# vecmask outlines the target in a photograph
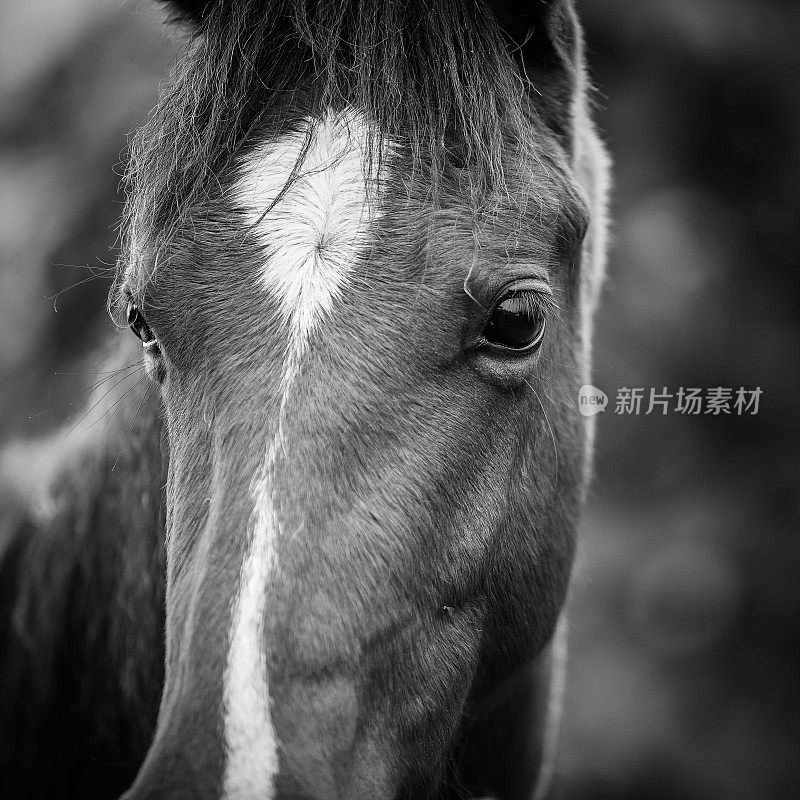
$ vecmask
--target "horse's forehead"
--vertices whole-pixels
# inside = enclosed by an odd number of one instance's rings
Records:
[[[533,136],[529,148],[509,157],[506,187],[487,196],[475,194],[467,169],[452,166],[441,175],[436,202],[431,206],[424,164],[417,164],[403,148],[379,135],[360,112],[350,107],[304,118],[280,132],[265,130],[259,143],[245,147],[243,154],[197,198],[200,204],[191,208],[176,206],[178,218],[151,231],[134,192],[125,277],[142,288],[155,273],[190,246],[200,250],[213,246],[213,233],[202,235],[202,220],[210,219],[232,235],[244,226],[265,251],[257,282],[277,300],[289,322],[308,333],[329,308],[367,245],[381,210],[391,208],[395,227],[430,254],[440,249],[453,253],[452,236],[457,236],[463,249],[478,250],[484,259],[499,264],[545,251],[562,227],[582,229],[586,212],[567,173],[551,158],[547,137]],[[198,266],[207,262],[199,252]]]
[[[373,134],[362,117],[353,112],[327,114],[316,120],[308,120],[296,130],[261,145],[245,158],[233,191],[234,204],[243,211],[246,226],[261,246],[264,254],[258,275],[259,282],[279,303],[281,312],[301,346],[321,318],[328,312],[367,243],[379,200],[370,187],[378,182],[368,168]]]

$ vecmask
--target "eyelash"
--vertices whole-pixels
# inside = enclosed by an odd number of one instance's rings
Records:
[[[503,292],[496,300],[492,307],[492,311],[502,299],[509,294],[513,294],[515,298],[521,301],[524,305],[524,311],[529,314],[539,313],[548,318],[558,311],[558,306],[555,299],[549,291],[526,288],[515,289],[512,287]]]

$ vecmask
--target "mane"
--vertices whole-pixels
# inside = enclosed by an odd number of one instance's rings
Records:
[[[156,397],[146,395],[144,404],[132,394],[123,397],[107,441],[98,435],[62,460],[50,486],[51,506],[46,515],[20,511],[19,518],[9,521],[0,516],[0,675],[0,732],[14,735],[20,747],[0,748],[0,796],[42,798],[65,794],[79,797],[118,796],[131,783],[152,737],[163,679],[164,523],[163,485],[167,475],[161,441],[160,403]],[[115,353],[113,363],[128,363],[130,348]]]
[[[221,181],[241,150],[264,130],[277,131],[302,118],[349,106],[363,114],[375,135],[366,152],[371,168],[384,157],[386,140],[409,153],[414,174],[423,171],[434,196],[446,166],[463,166],[474,191],[489,192],[504,189],[504,153],[520,145],[531,112],[527,103],[527,79],[512,45],[485,3],[456,0],[401,0],[389,3],[378,0],[341,0],[337,2],[298,0],[242,0],[213,4],[204,20],[196,27],[152,114],[133,139],[126,180],[131,198],[127,210],[128,244],[135,227],[138,237],[164,236],[182,223],[188,213]]]

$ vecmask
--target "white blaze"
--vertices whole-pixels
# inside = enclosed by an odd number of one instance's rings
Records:
[[[240,578],[240,588],[235,606],[224,685],[226,760],[224,787],[225,800],[268,800],[274,796],[274,779],[279,767],[276,737],[270,714],[269,680],[265,649],[264,623],[267,586],[277,566],[276,539],[282,533],[274,502],[274,479],[278,454],[284,450],[283,427],[289,396],[312,333],[332,307],[365,244],[374,214],[368,198],[364,151],[370,133],[363,119],[353,113],[328,115],[301,132],[285,136],[260,148],[248,161],[236,189],[236,199],[261,246],[265,257],[259,280],[276,301],[289,333],[280,385],[280,401],[276,431],[251,489],[254,503],[253,527]],[[300,172],[279,199],[306,145],[307,149]]]

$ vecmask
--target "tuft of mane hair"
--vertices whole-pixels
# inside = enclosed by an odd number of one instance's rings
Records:
[[[454,166],[479,194],[505,190],[504,162],[524,149],[532,118],[541,113],[543,92],[533,85],[523,61],[523,48],[498,22],[499,11],[485,3],[460,0],[337,0],[223,0],[170,3],[179,16],[193,21],[187,51],[164,88],[157,107],[132,142],[126,181],[133,201],[128,204],[128,233],[140,245],[157,234],[166,240],[199,201],[218,188],[236,164],[236,158],[266,130],[275,136],[292,128],[301,119],[350,106],[362,113],[377,137],[367,147],[368,174],[379,174],[388,141],[410,154],[414,174],[423,169],[435,198],[444,168]],[[548,29],[552,6],[571,11],[571,0],[554,0],[535,12],[536,41],[556,53]]]

